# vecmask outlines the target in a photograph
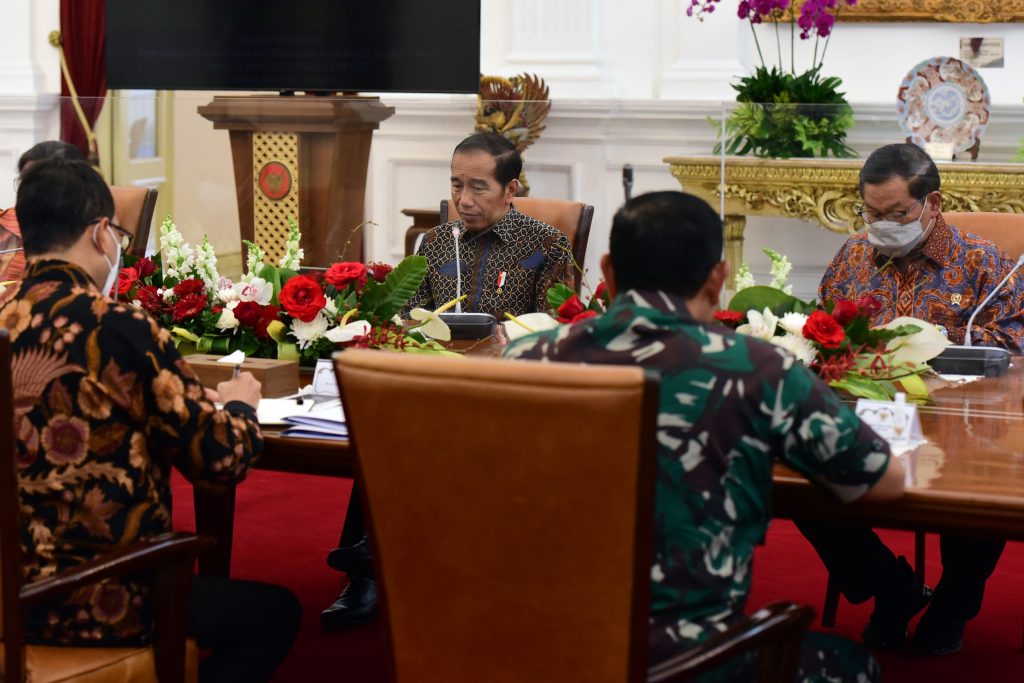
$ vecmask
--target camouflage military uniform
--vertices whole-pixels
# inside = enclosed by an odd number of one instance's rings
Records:
[[[700,325],[689,314],[682,298],[660,292],[630,291],[619,296],[605,316],[516,340],[505,352],[508,357],[575,362],[641,365],[659,374],[661,382],[657,440],[659,445],[657,475],[650,641],[652,663],[661,661],[724,629],[743,614],[750,587],[754,546],[763,542],[771,513],[772,458],[776,457],[846,502],[859,497],[884,474],[889,458],[888,447],[839,400],[834,392],[785,352],[772,345],[719,328]],[[810,633],[805,641],[801,672],[804,680],[878,680],[878,664],[864,648],[842,638]],[[736,662],[729,671],[717,672],[725,680],[738,680],[749,662]]]

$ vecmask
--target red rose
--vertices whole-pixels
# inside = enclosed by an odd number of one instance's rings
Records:
[[[158,315],[162,312],[163,304],[163,299],[158,293],[156,287],[149,285],[143,285],[139,288],[136,297],[145,311],[154,316]]]
[[[375,281],[380,282],[384,282],[386,279],[388,274],[393,270],[393,266],[383,263],[373,263],[368,267]]]
[[[881,303],[874,297],[868,294],[866,294],[857,299],[856,304],[862,314],[870,319],[874,318],[882,309]]]
[[[201,313],[205,308],[207,304],[207,296],[199,294],[190,294],[183,297],[180,297],[173,307],[173,316],[175,322],[182,322],[192,318]]]
[[[272,321],[277,319],[278,314],[281,310],[279,306],[271,305],[261,306],[259,314],[259,318],[256,322],[254,328],[255,333],[258,338],[268,338],[268,333],[267,328]]]
[[[575,323],[591,318],[598,316],[598,312],[591,310],[587,310],[578,314],[572,318],[571,323],[575,324]]]
[[[809,317],[803,329],[803,336],[829,349],[837,349],[845,338],[845,332],[840,324],[832,315],[820,310],[815,310]]]
[[[745,314],[739,311],[723,310],[715,311],[713,315],[714,319],[728,326],[735,328],[741,323],[745,315]]]
[[[362,288],[367,279],[367,268],[364,264],[356,262],[342,262],[333,264],[325,273],[324,278],[329,284],[333,285],[336,289],[340,290],[350,284],[355,283],[357,290]],[[287,311],[287,304],[285,308]]]
[[[240,324],[247,327],[255,327],[261,316],[261,305],[254,301],[242,301],[237,304],[233,310],[233,314]]]
[[[137,282],[139,275],[135,268],[131,267],[120,268],[118,275],[117,292],[120,295],[127,294]]]
[[[280,304],[288,314],[304,322],[311,322],[326,305],[326,299],[320,286],[312,279],[306,276],[298,275],[288,280],[283,286],[279,295]],[[331,284],[331,274],[330,269],[325,277]],[[365,267],[359,264],[363,269],[363,276],[365,281]]]
[[[840,299],[835,302],[832,315],[839,324],[844,326],[849,323],[861,313],[860,307],[853,301],[845,299]]]
[[[156,267],[153,261],[147,257],[141,257],[134,265],[134,267],[138,273],[138,278],[147,278],[155,272]]]
[[[598,285],[594,293],[594,298],[603,300],[605,304],[610,304],[610,297],[607,291],[607,287],[605,281],[601,280]]]
[[[190,279],[182,281],[175,285],[173,289],[175,296],[179,297],[184,297],[195,294],[203,294],[205,297],[205,286],[202,280],[198,279]]]
[[[559,322],[564,323],[572,322],[575,317],[586,310],[579,298],[577,294],[574,294],[564,302],[557,310],[557,317]]]

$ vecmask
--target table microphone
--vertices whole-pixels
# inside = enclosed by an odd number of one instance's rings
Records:
[[[995,296],[1024,263],[1024,254],[1022,254],[1012,269],[977,307],[969,318],[965,330],[964,347],[972,347],[970,332],[974,321],[979,312],[987,306],[987,305]]]
[[[633,182],[633,169],[632,165],[627,163],[622,167],[622,182],[624,190],[625,200],[628,202],[631,198]]]
[[[461,299],[461,271],[460,248],[459,239],[461,232],[460,228],[456,226],[452,228],[452,232],[455,250],[455,256],[457,276],[457,285],[456,298]],[[455,313],[462,313],[461,301],[458,301],[455,305]]]
[[[16,247],[18,248],[13,248],[2,250],[0,250],[0,254],[4,254],[11,253],[24,250],[23,249],[23,247]]]

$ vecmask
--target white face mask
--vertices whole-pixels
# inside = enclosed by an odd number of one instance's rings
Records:
[[[107,230],[116,244],[116,254],[112,263],[105,252],[101,252],[106,263],[110,269],[104,284],[101,290],[103,294],[109,296],[112,289],[117,280],[120,269],[122,250],[121,241],[118,235],[107,225]],[[96,238],[95,227],[94,230],[94,243],[99,246]]]
[[[869,241],[881,253],[887,256],[896,258],[905,256],[925,242],[935,221],[934,216],[927,227],[923,229],[919,218],[909,223],[903,224],[893,221],[878,221],[867,224],[867,233]]]

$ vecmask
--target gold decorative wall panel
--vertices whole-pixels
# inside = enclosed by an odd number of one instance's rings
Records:
[[[252,138],[253,158],[254,242],[264,250],[268,258],[275,263],[283,255],[289,231],[289,217],[301,223],[299,212],[298,135],[293,133],[254,132]]]
[[[917,21],[967,23],[992,23],[1024,21],[1024,0],[860,0],[856,6],[849,8],[843,8],[839,21],[882,22]]]

